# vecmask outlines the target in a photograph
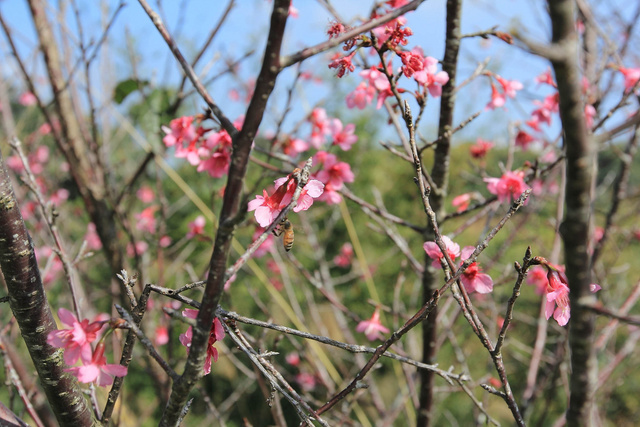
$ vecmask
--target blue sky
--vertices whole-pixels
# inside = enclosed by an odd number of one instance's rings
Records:
[[[507,122],[515,120],[526,120],[533,107],[531,99],[540,99],[551,93],[550,89],[532,84],[533,78],[549,67],[547,62],[494,38],[487,40],[475,38],[463,40],[460,59],[458,83],[471,74],[479,62],[489,58],[488,68],[508,79],[519,79],[526,87],[515,101],[510,99],[506,109],[487,112],[470,127],[458,135],[458,139],[475,139],[475,135],[480,134],[495,138],[497,142],[506,138]],[[254,77],[258,71],[272,5],[269,0],[238,0],[237,4],[213,45],[204,56],[196,70],[207,76],[216,75],[223,66],[225,58],[236,58],[252,48],[257,52],[239,68],[239,79],[221,79],[209,86],[209,90],[228,116],[233,119],[244,111],[244,104],[228,101],[228,89]],[[126,48],[125,33],[133,40],[139,61],[137,69],[139,76],[160,85],[171,85],[179,81],[180,72],[167,47],[138,3],[130,0],[120,13],[111,34],[108,58],[102,57],[109,79],[113,82],[130,77],[132,70]],[[462,33],[471,33],[497,26],[504,31],[516,30],[538,41],[548,40],[549,24],[543,1],[507,0],[496,2],[485,0],[467,0],[463,10]],[[187,58],[192,58],[227,5],[227,1],[195,0],[190,1],[164,0],[162,4],[162,16]],[[307,84],[300,91],[290,125],[320,101],[333,111],[345,105],[342,97],[330,96],[349,92],[361,81],[356,72],[336,82],[327,66],[329,54],[323,54],[306,63],[303,69],[334,81],[328,84]],[[294,0],[293,4],[299,11],[299,17],[288,22],[283,53],[289,53],[326,40],[326,29],[332,19],[318,1]],[[414,32],[408,47],[420,45],[428,55],[442,59],[444,47],[445,0],[430,0],[408,15],[408,25]],[[5,0],[0,2],[0,10],[13,27],[17,38],[31,68],[38,62],[26,54],[35,48],[33,28],[24,0]],[[472,113],[483,109],[490,97],[488,79],[480,78],[460,91],[455,119],[458,123]],[[100,35],[99,29],[105,19],[93,1],[78,1],[85,26],[85,32],[95,39]],[[371,1],[342,1],[332,3],[347,23],[359,16],[364,17],[369,13]],[[282,107],[283,97],[290,85],[292,68],[279,77],[272,106],[277,113]],[[430,101],[422,130],[426,136],[432,136],[438,110],[438,102]],[[195,113],[203,105],[196,97],[189,104]],[[114,11],[117,1],[103,2],[104,10]],[[361,111],[341,111],[345,121]],[[15,66],[4,64],[4,74],[15,74]],[[74,19],[68,19],[70,32],[76,34]],[[549,135],[553,139],[558,131],[558,126],[551,128]],[[50,16],[56,9],[57,2],[51,2]],[[151,1],[152,8],[159,10],[157,1]],[[2,50],[6,55],[7,49],[3,38]],[[609,4],[624,4],[621,0]]]

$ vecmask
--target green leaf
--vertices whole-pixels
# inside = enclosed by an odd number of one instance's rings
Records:
[[[121,104],[128,95],[142,87],[146,86],[150,83],[147,80],[143,81],[131,78],[123,81],[119,82],[115,88],[113,98],[117,104]]]

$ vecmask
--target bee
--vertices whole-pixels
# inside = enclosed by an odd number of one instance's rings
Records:
[[[286,216],[281,221],[275,229],[274,227],[273,234],[277,236],[283,235],[283,246],[286,251],[290,251],[293,245],[294,241],[294,231],[293,226]]]

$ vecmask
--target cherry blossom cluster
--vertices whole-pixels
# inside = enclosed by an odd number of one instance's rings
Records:
[[[63,360],[68,365],[75,365],[79,360],[80,366],[64,369],[77,377],[81,383],[95,383],[99,386],[104,387],[113,384],[113,376],[122,377],[127,374],[127,368],[118,364],[108,364],[104,355],[105,349],[105,336],[101,336],[100,332],[104,325],[109,323],[109,316],[105,314],[99,315],[96,321],[90,323],[87,318],[80,321],[68,310],[60,307],[58,314],[60,321],[71,328],[63,329],[50,332],[47,338],[47,343],[51,346],[64,349]],[[91,344],[97,341],[97,345],[94,349]]]
[[[183,116],[171,121],[169,127],[163,125],[162,129],[165,133],[163,141],[167,147],[174,147],[176,158],[185,158],[191,165],[196,166],[198,172],[207,172],[211,177],[220,178],[228,172],[230,161],[232,141],[230,135],[224,130],[215,131],[203,127],[201,117]],[[239,129],[242,125],[243,119],[239,119],[234,122],[234,126]]]
[[[381,62],[358,73],[364,80],[358,84],[355,90],[347,95],[346,100],[348,108],[356,108],[363,109],[376,99],[376,108],[380,108],[387,97],[393,96],[390,77],[396,81],[402,76],[413,79],[420,87],[420,91],[415,92],[416,99],[421,102],[428,92],[432,97],[439,97],[442,92],[442,86],[448,82],[449,77],[446,72],[437,70],[438,60],[430,56],[426,56],[421,48],[417,46],[410,50],[404,48],[408,43],[408,39],[413,33],[411,29],[406,26],[407,20],[403,17],[399,17],[372,30],[372,36],[375,40],[375,44],[366,36],[360,35],[346,41],[343,50],[354,50],[344,55],[336,53],[329,64],[329,68],[336,69],[336,76],[341,78],[348,72],[356,71],[352,59],[359,48],[371,48],[373,54],[383,54],[388,51],[393,53],[395,57],[399,58],[401,64],[398,69],[395,78],[392,62],[393,58],[386,57],[388,61],[386,65]],[[336,22],[330,28],[328,32],[330,38],[336,37],[349,29],[345,25]],[[370,19],[375,19],[390,11],[384,8],[374,10]],[[391,1],[384,3],[391,9],[405,5],[406,1]],[[397,91],[402,94],[408,90],[398,87]]]
[[[309,138],[309,142],[315,149],[319,150],[323,148],[328,141],[331,141],[331,146],[337,146],[345,151],[350,150],[353,144],[357,142],[358,138],[355,134],[355,124],[349,124],[345,125],[337,118],[330,118],[327,114],[325,109],[321,108],[314,108],[309,116],[308,121],[311,126],[311,132]],[[301,153],[309,149],[309,144],[303,141],[294,139],[293,142],[286,144],[283,150],[286,154]]]
[[[493,289],[493,280],[488,274],[483,273],[476,261],[468,266],[460,277],[460,280],[468,293],[476,292],[480,294],[490,293]],[[474,251],[476,247],[470,246],[464,247],[461,252],[459,245],[451,240],[448,236],[441,236],[448,255],[452,262],[460,255],[461,264],[468,259]],[[432,260],[432,267],[439,268],[446,264],[445,258],[440,248],[436,242],[430,241],[424,243],[423,247],[426,253]]]

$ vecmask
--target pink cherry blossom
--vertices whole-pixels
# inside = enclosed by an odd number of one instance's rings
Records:
[[[253,254],[254,257],[258,258],[263,256],[267,253],[274,247],[275,241],[273,234],[269,234],[265,241],[257,248]],[[256,227],[255,231],[252,238],[254,242],[265,232],[265,228],[261,227]]]
[[[282,144],[282,149],[283,153],[289,156],[294,157],[301,153],[302,153],[310,149],[310,144],[301,139],[297,138],[287,137]]]
[[[117,364],[107,364],[104,356],[105,344],[101,341],[97,346],[90,360],[85,362],[82,366],[65,369],[65,371],[70,372],[76,376],[79,382],[86,383],[96,382],[98,386],[103,387],[110,386],[113,382],[113,377],[124,377],[127,373],[127,367]]]
[[[490,293],[493,289],[493,279],[487,274],[481,273],[481,269],[476,262],[474,262],[468,266],[460,277],[460,279],[466,290],[469,293],[477,292],[481,294]],[[476,248],[472,246],[468,246],[463,248],[461,254],[461,260],[464,261],[469,258]]]
[[[318,150],[324,142],[324,137],[330,133],[330,121],[327,115],[325,110],[321,108],[315,108],[311,113],[309,118],[312,128],[310,139],[310,144]]]
[[[545,314],[547,319],[553,316],[560,326],[564,326],[568,323],[570,316],[570,312],[569,289],[567,276],[564,272],[564,267],[546,263],[548,284],[547,288]],[[590,284],[590,291],[594,293],[602,289],[599,284]]]
[[[505,79],[498,75],[494,75],[496,79],[502,87],[503,91],[506,96],[514,99],[516,95],[516,91],[521,90],[523,87],[522,83],[516,80],[512,80],[510,81]]]
[[[169,342],[169,338],[168,329],[166,326],[158,326],[155,330],[155,337],[154,341],[156,346],[159,346],[167,344]]]
[[[163,126],[162,129],[166,134],[163,141],[168,148],[177,144],[180,145],[186,140],[188,144],[196,138],[196,130],[192,123],[194,118],[190,116],[185,116],[172,120],[170,123],[170,127]]]
[[[286,193],[286,187],[281,187],[280,190],[275,191],[273,195],[269,196],[268,191],[263,190],[263,196],[257,195],[254,200],[249,201],[248,206],[248,211],[255,211],[254,215],[258,223],[261,227],[266,228],[277,218],[281,210],[281,202]]]
[[[346,268],[350,266],[352,262],[354,251],[352,245],[348,242],[344,243],[340,250],[340,253],[334,257],[334,264],[339,267]]]
[[[519,130],[516,136],[515,141],[515,145],[520,147],[524,150],[527,150],[528,146],[532,143],[536,141],[536,139],[531,135],[523,130]]]
[[[354,133],[355,129],[355,124],[347,124],[345,127],[340,120],[336,118],[331,120],[330,129],[331,135],[333,139],[333,145],[338,145],[342,150],[346,151],[350,150],[352,145],[357,142],[358,138]]]
[[[539,295],[543,295],[547,292],[548,283],[547,274],[545,270],[542,266],[535,266],[529,270],[527,276],[527,284],[536,286],[536,293]]]
[[[324,152],[320,152],[316,154],[316,159],[320,158],[323,159],[323,169],[317,172],[316,177],[318,180],[325,184],[330,184],[334,190],[338,190],[342,188],[344,182],[350,183],[354,181],[354,175],[350,168],[349,164],[345,162],[338,162],[335,155]]]
[[[298,366],[300,363],[300,357],[298,353],[297,352],[293,352],[286,355],[285,359],[287,363],[293,366]]]
[[[135,243],[135,247],[130,241],[128,244],[126,248],[127,255],[130,257],[134,257],[134,256],[143,254],[147,251],[149,246],[147,242],[143,241],[138,241],[136,242]]]
[[[52,194],[51,195],[49,199],[53,205],[57,207],[61,206],[62,203],[67,200],[70,194],[68,190],[64,188],[61,188],[57,190]]]
[[[35,95],[33,93],[29,92],[24,92],[19,96],[18,101],[21,105],[26,106],[31,106],[36,104],[37,103],[37,99]]]
[[[358,74],[363,77],[368,84],[375,87],[377,81],[382,80],[388,82],[387,77],[383,74],[377,66],[373,66],[368,69],[365,69]],[[380,63],[379,67],[383,67]]]
[[[43,136],[51,133],[52,129],[51,125],[48,123],[44,123],[39,127],[38,132],[39,134]]]
[[[265,189],[262,196],[258,195],[248,203],[248,211],[255,211],[254,215],[258,223],[261,227],[266,228],[275,220],[283,208],[287,206],[291,201],[297,186],[292,173],[285,177],[280,178],[275,181],[275,190],[271,197]],[[309,209],[313,203],[313,199],[318,198],[323,192],[324,184],[319,181],[314,179],[310,179],[302,190],[299,197],[296,205],[293,209],[294,213]]]
[[[154,190],[150,187],[146,185],[143,185],[136,193],[136,195],[141,202],[146,204],[151,202],[155,199],[155,195]]]
[[[374,29],[373,31],[378,39],[379,48],[386,43],[390,49],[395,50],[400,45],[404,46],[408,44],[407,36],[408,37],[414,34],[410,28],[402,28],[406,23],[406,18],[402,17],[397,18],[388,22],[382,26]]]
[[[47,259],[45,266],[41,271],[42,279],[44,285],[49,285],[55,281],[64,268],[62,262],[56,253],[48,246],[41,247],[36,247],[35,251],[37,259],[42,260]],[[29,208],[35,210],[37,206],[34,202]]]
[[[351,109],[355,107],[361,110],[371,103],[373,99],[376,94],[375,88],[369,85],[365,82],[361,82],[356,88],[353,92],[349,93],[345,98],[347,107]]]
[[[339,204],[342,200],[342,196],[330,183],[326,183],[324,187],[322,195],[317,199],[328,204],[329,205]]]
[[[470,147],[470,153],[473,158],[479,159],[484,158],[490,149],[494,147],[494,145],[492,142],[484,140],[481,138],[477,138],[476,144]]]
[[[369,320],[360,321],[356,328],[356,332],[364,333],[366,337],[369,341],[373,341],[377,339],[382,339],[381,333],[389,333],[389,329],[382,325],[380,321],[380,315],[379,310],[377,307]]]
[[[206,149],[200,149],[198,153],[200,157],[204,155],[205,159],[199,161],[197,171],[200,172],[205,171],[213,178],[219,178],[227,174],[231,159],[231,153],[229,149],[221,146],[212,152]]]
[[[436,242],[430,241],[424,243],[423,247],[428,256],[433,259],[432,266],[435,268],[441,268],[441,261],[444,262],[444,256]],[[460,248],[458,244],[453,242],[448,236],[441,236],[446,248],[447,253],[453,262],[460,254]]]
[[[324,192],[324,185],[321,181],[314,179],[310,179],[302,190],[299,197],[296,205],[292,210],[297,213],[304,210],[308,210],[313,203],[313,200],[319,197]],[[294,180],[290,180],[287,186],[287,191],[284,196],[281,203],[280,208],[281,209],[287,206],[290,202],[295,192],[297,185]],[[286,182],[287,178],[281,178],[275,181],[276,188],[280,187]]]
[[[437,71],[437,65],[439,61],[435,58],[428,56],[424,58],[424,68],[415,72],[414,79],[423,86],[426,87],[432,97],[437,97],[441,96],[443,86],[448,82],[449,78],[448,73],[444,71]],[[422,50],[418,47],[413,50],[421,55],[422,55]]]
[[[551,74],[551,70],[549,67],[547,70],[538,76],[534,79],[537,82],[541,84],[547,84],[555,88],[557,87],[553,77]]]
[[[165,248],[170,246],[172,242],[172,241],[171,237],[165,235],[160,238],[158,243],[161,248]]]
[[[541,102],[537,100],[534,100],[533,103],[539,107],[532,112],[532,119],[537,123],[545,123],[550,126],[551,120],[553,114],[559,112],[559,98],[557,92],[553,94],[548,96]],[[539,128],[532,126],[534,129],[539,130]]]
[[[154,205],[146,208],[140,213],[135,214],[136,222],[136,229],[152,234],[156,232],[156,224],[155,213],[160,206]]]
[[[101,321],[97,321],[90,323],[87,318],[79,322],[74,314],[63,308],[58,309],[58,316],[61,322],[66,325],[72,327],[69,329],[63,329],[50,332],[47,338],[47,343],[53,347],[64,348],[64,360],[66,364],[73,365],[80,358],[84,361],[90,361],[92,357],[92,348],[90,343],[94,342],[99,336],[99,332],[105,322]]]
[[[623,74],[624,80],[625,92],[627,92],[634,88],[640,79],[640,68],[628,68],[620,67],[618,70]]]
[[[385,3],[391,8],[393,9],[398,8],[405,5],[409,3],[409,0],[387,0]]]
[[[339,22],[335,21],[334,21],[330,23],[330,27],[327,31],[327,33],[330,39],[332,38],[336,38],[341,34],[347,31],[345,25]]]
[[[486,105],[485,109],[490,110],[501,107],[505,106],[506,100],[504,94],[499,92],[493,82],[491,84],[492,93],[491,97],[491,101]]]
[[[224,329],[219,319],[216,316],[211,327],[207,348],[207,354],[203,368],[205,376],[211,372],[212,360],[217,363],[218,357],[218,352],[214,345],[217,341],[221,341],[225,335]],[[180,335],[179,338],[180,342],[186,347],[188,352],[190,348],[193,334],[191,325],[185,333]],[[185,309],[182,313],[184,317],[187,317],[192,319],[196,319],[198,314],[198,310],[192,309]]]
[[[472,193],[465,193],[455,197],[452,201],[452,205],[457,208],[457,212],[461,212],[466,210],[469,206],[472,199]]]
[[[316,387],[317,380],[316,380],[315,376],[309,373],[305,372],[301,372],[295,375],[295,379],[297,383],[301,386],[304,391],[308,392],[313,391]]]
[[[508,171],[503,174],[501,178],[484,178],[484,180],[487,184],[487,188],[490,193],[497,195],[500,202],[509,201],[510,197],[514,199],[518,198],[521,194],[529,188],[524,181],[524,171]]]
[[[595,117],[597,113],[595,108],[591,105],[587,104],[584,110],[585,120],[587,128],[592,128],[594,120]]]
[[[102,243],[96,231],[96,227],[94,223],[90,222],[87,227],[87,231],[85,235],[84,239],[87,243],[88,248],[92,250],[98,250],[102,248]]]
[[[547,301],[545,309],[545,313],[547,320],[553,315],[554,318],[561,327],[568,323],[570,316],[569,289],[568,282],[564,273],[560,271],[549,269],[547,274],[548,284],[547,293],[546,297]]]
[[[186,235],[186,239],[190,239],[198,235],[204,235],[204,230],[206,223],[204,216],[198,215],[193,222],[188,223],[189,231]]]
[[[404,51],[399,53],[399,55],[403,64],[402,71],[406,77],[410,78],[418,71],[424,70],[425,64],[423,59],[423,55],[415,53],[412,51],[408,52]]]
[[[333,57],[328,67],[332,69],[336,69],[336,76],[339,78],[343,77],[347,72],[354,72],[355,68],[351,61],[356,52],[355,49],[353,52],[343,57],[338,53]]]

